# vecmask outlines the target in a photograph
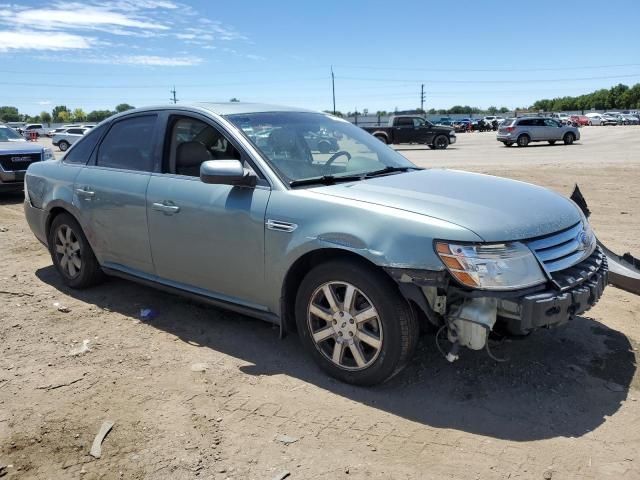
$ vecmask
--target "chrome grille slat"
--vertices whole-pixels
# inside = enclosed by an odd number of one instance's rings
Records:
[[[537,251],[537,255],[540,261],[545,262],[556,260],[571,254],[577,250],[581,246],[574,238],[573,240],[562,244],[556,248],[548,247],[541,251]]]
[[[581,223],[577,223],[577,224],[562,232],[536,240],[528,242],[528,246],[533,250],[547,249],[576,238],[582,227]]]
[[[578,251],[571,255],[558,260],[548,262],[544,262],[545,266],[549,272],[554,272],[566,269],[576,264],[583,258],[586,253],[585,251]]]
[[[585,248],[581,238],[581,233],[585,231],[582,222],[578,222],[572,226],[560,232],[527,242],[527,244],[540,262],[548,275],[558,272],[570,269],[590,256],[593,251],[592,248]],[[568,273],[572,276],[578,278],[582,278],[586,273],[583,267],[580,272],[573,269]],[[596,244],[592,244],[594,249]]]

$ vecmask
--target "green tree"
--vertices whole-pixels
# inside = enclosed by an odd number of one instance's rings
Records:
[[[58,114],[56,118],[59,123],[67,123],[71,122],[72,117],[70,112],[67,110],[61,110]]]
[[[16,107],[8,106],[0,106],[0,120],[6,122],[16,122],[21,120],[19,112]]]
[[[240,100],[238,98],[234,97],[229,100],[231,102],[240,102]]]
[[[489,113],[491,115],[496,115],[494,114],[498,113],[498,108],[494,106],[491,106],[487,108],[487,113]]]
[[[74,122],[81,122],[85,121],[87,116],[85,112],[80,108],[75,108],[72,114],[72,118]]]
[[[96,110],[89,112],[87,115],[87,121],[92,122],[99,122],[111,116],[116,113],[110,110]]]
[[[63,121],[60,116],[61,112],[69,112],[68,108],[67,107],[63,105],[58,105],[60,106],[55,106],[52,111],[52,114],[53,122],[58,123],[63,122]]]
[[[49,126],[52,120],[51,114],[45,111],[43,111],[40,113],[40,117],[42,122],[48,124]]]
[[[115,109],[116,112],[119,113],[129,110],[134,109],[135,107],[126,103],[123,103],[116,106]]]

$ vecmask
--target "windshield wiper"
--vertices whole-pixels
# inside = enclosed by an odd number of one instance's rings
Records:
[[[388,166],[382,169],[369,172],[365,174],[365,178],[368,178],[387,174],[397,172],[406,172],[410,170],[422,170],[421,168],[415,167],[406,167]]]
[[[292,181],[288,184],[292,187],[317,184],[332,185],[339,182],[357,181],[361,180],[365,178],[364,173],[359,175],[339,176],[330,175],[326,175],[315,177],[306,178]]]

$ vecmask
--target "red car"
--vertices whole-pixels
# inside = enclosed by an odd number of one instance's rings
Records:
[[[570,115],[570,120],[575,124],[579,126],[583,126],[591,124],[589,118],[584,115],[572,115],[571,117]]]

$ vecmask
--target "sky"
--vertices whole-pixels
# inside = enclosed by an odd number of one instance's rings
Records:
[[[320,110],[332,110],[331,67],[335,75],[336,108],[342,112],[419,108],[421,84],[425,85],[425,108],[448,108],[454,105],[524,107],[538,99],[580,94],[622,83],[630,85],[640,81],[640,0],[521,1],[489,0],[424,1],[330,0],[319,1],[297,0],[176,1],[172,0],[39,1],[23,0],[19,3],[0,2],[0,105],[16,105],[22,113],[35,114],[61,104],[73,109],[112,109],[121,102],[138,106],[168,104],[174,84],[178,102],[227,101],[233,97],[246,101],[284,104]]]

